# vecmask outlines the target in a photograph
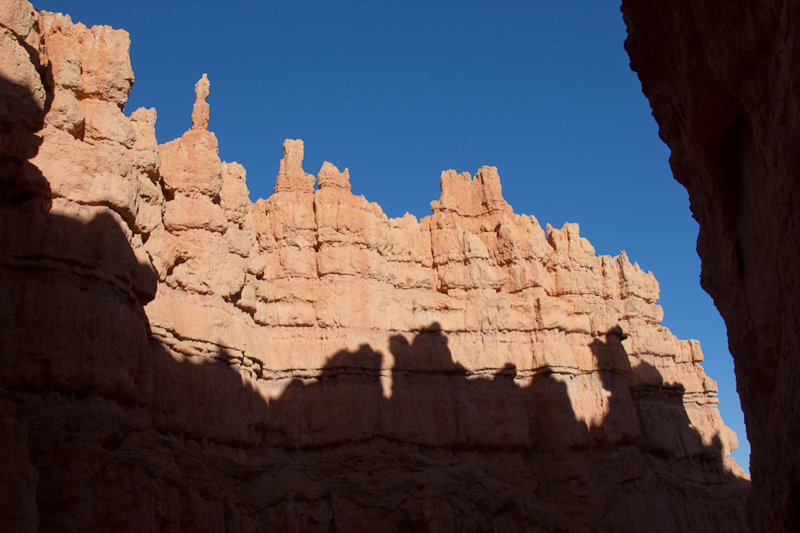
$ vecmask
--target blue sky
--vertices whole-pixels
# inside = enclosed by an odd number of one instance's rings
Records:
[[[152,106],[158,110],[157,137],[162,144],[189,129],[195,82],[206,72],[211,82],[211,129],[219,137],[221,159],[244,164],[252,199],[271,195],[285,137],[305,140],[305,171],[316,174],[324,160],[350,169],[353,192],[380,204],[389,217],[430,214],[430,202],[439,198],[439,173],[447,168],[473,173],[484,164],[498,166],[505,197],[517,213],[534,214],[543,226],[577,222],[598,253],[616,255],[622,250],[659,280],[666,324],[678,337],[699,339],[706,357],[705,371],[719,383],[720,410],[726,423],[738,433],[741,447],[733,456],[747,470],[749,453],[723,321],[699,283],[700,263],[695,250],[697,226],[690,213],[687,192],[671,177],[668,148],[658,139],[657,126],[623,46],[626,33],[617,1],[530,2],[362,1],[227,2],[183,1],[34,0],[34,8],[67,13],[85,25],[104,24],[129,30],[135,83],[126,112]]]

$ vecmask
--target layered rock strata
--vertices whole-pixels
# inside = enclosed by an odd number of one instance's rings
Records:
[[[800,531],[800,454],[796,453],[800,420],[800,290],[795,278],[800,268],[800,201],[796,191],[800,169],[800,110],[798,92],[800,85],[800,12],[794,2],[774,0],[760,2],[671,0],[658,3],[624,0],[623,11],[629,35],[625,44],[660,127],[659,134],[671,149],[670,163],[676,179],[687,188],[693,214],[700,224],[697,249],[702,261],[701,282],[725,319],[751,450],[753,496],[749,506],[749,521],[754,531]]]
[[[122,111],[133,80],[125,31],[75,24],[65,15],[34,11],[25,0],[15,0],[0,13],[3,32],[1,121],[3,154],[0,237],[0,448],[3,453],[0,524],[6,530],[354,531],[473,531],[744,530],[743,503],[749,483],[729,456],[737,440],[718,415],[715,383],[701,370],[702,353],[696,341],[679,341],[661,324],[657,281],[625,256],[598,256],[575,224],[543,229],[534,217],[517,215],[503,198],[496,168],[484,167],[474,176],[445,171],[431,217],[389,219],[379,206],[351,193],[349,172],[326,162],[316,177],[303,171],[303,141],[286,140],[273,196],[250,203],[242,165],[220,161],[216,136],[208,130],[208,78],[198,81],[191,131],[165,145],[155,142],[155,110]]]

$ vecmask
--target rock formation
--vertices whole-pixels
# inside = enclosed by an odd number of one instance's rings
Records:
[[[701,281],[725,319],[750,443],[753,493],[749,506],[749,522],[754,531],[800,531],[800,454],[796,453],[800,415],[800,291],[794,277],[800,268],[800,202],[795,192],[800,164],[800,109],[797,90],[800,85],[800,13],[792,2],[773,0],[759,2],[670,0],[656,3],[637,0],[624,0],[623,11],[629,34],[625,44],[660,127],[660,136],[672,149],[670,161],[676,179],[688,189],[692,211],[700,226],[697,249],[702,261]]]
[[[273,196],[250,203],[242,166],[220,161],[216,136],[208,130],[208,79],[198,81],[192,128],[177,140],[157,145],[154,110],[122,111],[133,80],[125,31],[74,24],[68,16],[33,10],[26,0],[14,0],[2,9],[0,249],[0,478],[0,528],[11,531],[243,531],[744,531],[743,504],[750,483],[728,455],[737,441],[718,415],[715,382],[704,374],[699,344],[676,339],[663,325],[656,280],[625,257],[598,256],[575,224],[543,229],[534,217],[515,214],[503,197],[496,168],[483,166],[474,177],[446,170],[431,217],[389,219],[377,205],[351,193],[349,172],[326,162],[316,177],[303,171],[303,142],[286,140]]]

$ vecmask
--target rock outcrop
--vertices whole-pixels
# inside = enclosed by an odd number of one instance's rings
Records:
[[[800,202],[796,193],[800,168],[800,109],[797,90],[800,85],[800,13],[792,2],[771,0],[761,2],[729,1],[724,2],[671,0],[658,3],[624,0],[623,11],[629,35],[625,44],[660,127],[660,136],[672,150],[670,161],[676,179],[688,189],[692,211],[700,226],[697,249],[702,261],[702,286],[713,298],[726,323],[751,449],[753,495],[749,505],[749,520],[753,531],[800,531],[800,454],[796,453],[800,418],[800,329],[800,293],[794,277],[800,269]]]
[[[703,373],[701,347],[694,341],[679,341],[661,324],[657,281],[625,256],[598,256],[575,224],[543,229],[534,217],[515,214],[503,197],[496,168],[484,166],[475,177],[446,170],[432,216],[389,219],[379,206],[351,193],[349,172],[326,162],[316,177],[303,171],[303,141],[286,140],[273,196],[251,203],[241,165],[220,161],[216,136],[208,130],[208,79],[197,82],[192,129],[174,141],[156,144],[154,110],[122,111],[133,79],[125,31],[73,24],[68,16],[34,11],[25,0],[14,0],[1,14],[4,53],[0,95],[3,151],[0,207],[0,449],[3,453],[0,524],[4,530],[213,531],[486,531],[678,531],[745,531],[743,505],[750,482],[729,456],[737,440],[718,415],[715,382]]]

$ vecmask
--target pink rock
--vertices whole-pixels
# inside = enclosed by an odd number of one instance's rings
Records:
[[[225,211],[226,215],[231,222],[240,225],[244,224],[247,215],[252,209],[253,205],[249,199],[249,191],[245,182],[246,173],[244,167],[237,163],[222,163],[223,184],[220,193],[220,205]]]
[[[49,61],[54,83],[62,88],[82,91],[83,87],[81,58],[75,46],[74,27],[70,16],[58,13],[41,12],[42,39],[45,58]]]
[[[0,28],[0,75],[4,80],[0,93],[0,120],[15,123],[33,123],[38,119],[44,108],[45,96],[44,87],[35,66],[31,64],[28,53],[15,34],[8,30]]]
[[[0,26],[9,29],[18,37],[24,38],[28,35],[36,21],[36,13],[31,3],[26,0],[6,0],[0,7]]]
[[[90,29],[79,23],[73,27],[74,48],[80,58],[82,90],[82,94],[117,104],[118,107],[123,108],[134,81],[134,77],[129,58],[130,41],[129,34],[123,30],[115,30],[107,26],[95,26]]]
[[[209,104],[205,101],[210,93],[210,83],[205,72],[202,77],[195,86],[196,101],[194,104],[192,114],[192,129],[208,130],[208,126],[210,110]]]
[[[286,192],[290,191],[313,192],[316,179],[313,175],[305,173],[302,167],[304,152],[303,140],[293,140],[287,139],[284,143],[284,156],[280,163],[280,167],[276,182],[275,192]]]
[[[214,134],[206,130],[199,129],[188,131],[180,138],[159,146],[159,156],[161,163],[161,174],[165,185],[167,189],[190,194],[200,194],[213,197],[219,193],[223,183],[221,162],[218,155],[218,143]]]
[[[433,211],[452,211],[464,216],[476,216],[497,211],[502,212],[511,212],[511,208],[503,199],[496,167],[482,167],[473,180],[467,172],[459,174],[451,170],[443,172],[441,178],[441,199],[431,204]]]
[[[82,103],[85,111],[85,141],[90,143],[103,142],[108,142],[120,144],[127,148],[132,148],[136,141],[136,133],[130,119],[124,115],[118,106],[112,103],[99,100],[89,100]]]
[[[35,89],[17,92],[32,113],[7,110],[8,131],[0,143],[10,178],[0,190],[0,448],[7,460],[0,468],[0,530],[130,531],[171,529],[221,531],[296,530],[520,530],[743,531],[747,478],[728,456],[738,442],[719,416],[716,383],[703,372],[698,343],[679,340],[663,326],[657,282],[623,254],[598,257],[575,223],[544,230],[534,217],[515,214],[503,198],[496,168],[484,166],[475,177],[446,170],[432,216],[389,219],[378,205],[350,192],[349,173],[325,162],[317,178],[303,171],[303,141],[286,140],[274,195],[251,203],[242,165],[221,162],[216,137],[208,131],[207,76],[197,83],[192,129],[173,141],[157,145],[155,109],[122,113],[130,83],[127,34],[104,27],[88,29],[63,15],[40,14],[40,55],[19,55],[19,34],[3,30],[21,85],[37,88],[46,69],[53,73],[53,101],[41,127],[29,118],[43,111]]]
[[[228,223],[221,207],[213,203],[209,198],[202,196],[195,198],[179,195],[173,200],[166,202],[163,219],[165,228],[172,233],[193,229],[200,229],[222,233],[227,229]]]
[[[320,170],[316,179],[319,187],[321,189],[328,187],[334,187],[347,190],[349,191],[351,187],[349,179],[349,171],[346,167],[343,172],[339,172],[338,168],[325,160]]]
[[[85,133],[85,110],[84,106],[77,98],[72,90],[64,89],[57,85],[54,90],[55,94],[49,111],[46,116],[45,123],[65,131],[77,138],[81,138]]]

